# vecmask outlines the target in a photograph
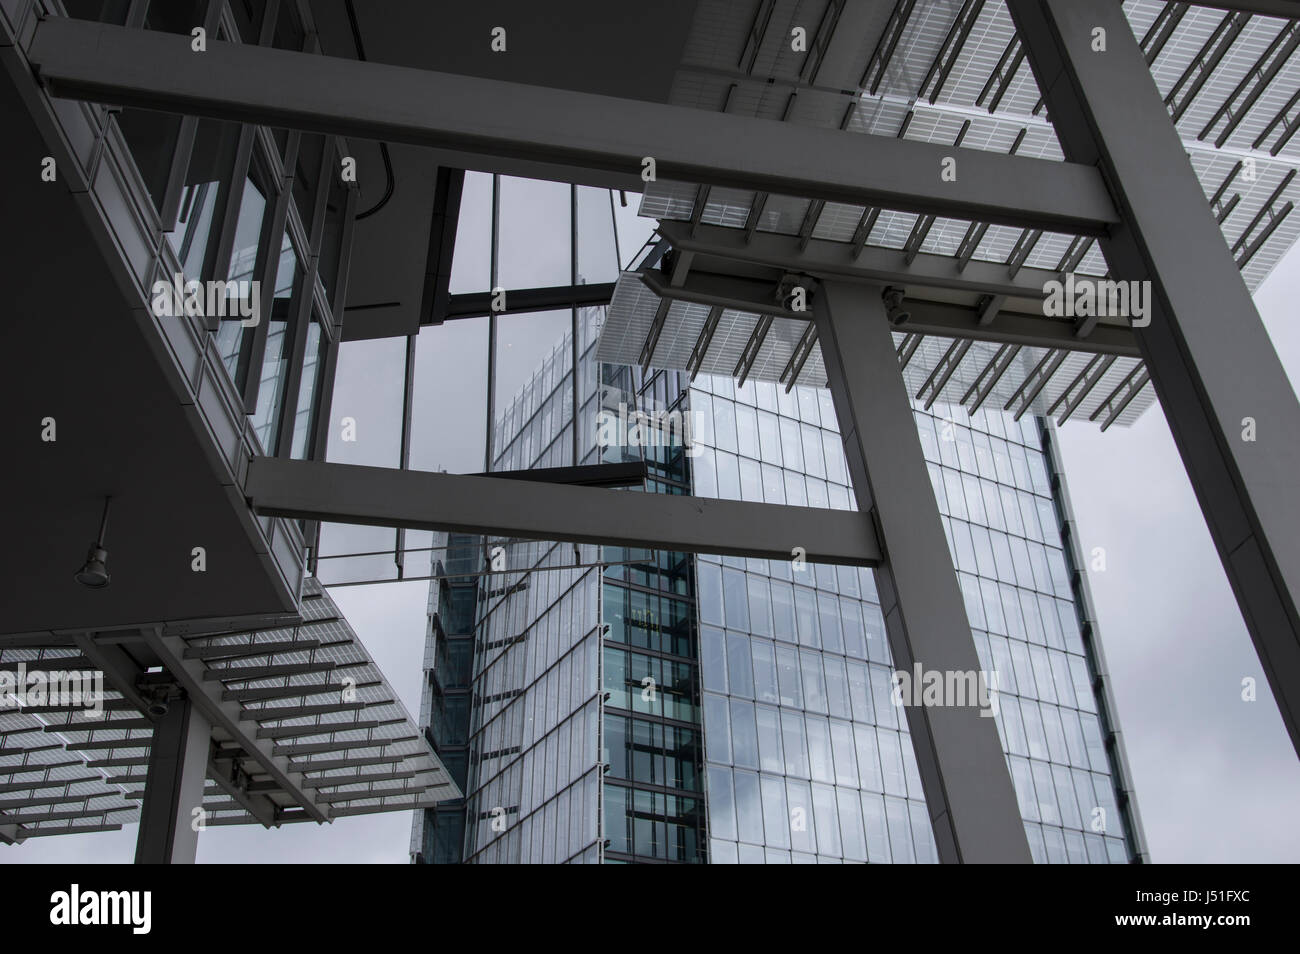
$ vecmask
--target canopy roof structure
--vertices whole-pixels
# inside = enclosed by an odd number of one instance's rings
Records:
[[[803,339],[812,323],[781,315],[781,294],[802,278],[882,281],[905,291],[894,341],[909,390],[917,401],[982,407],[1123,425],[1132,424],[1155,399],[1134,341],[1123,348],[1094,340],[1097,316],[1047,318],[1043,312],[1044,286],[1067,276],[1113,278],[1094,237],[752,190],[658,180],[646,184],[639,214],[659,220],[666,244],[654,261],[668,267],[662,283],[623,278],[613,296],[600,354],[602,360],[818,386],[827,384],[819,346]],[[761,3],[748,31],[724,14],[724,4],[704,3],[716,16],[698,16],[672,90],[674,104],[826,129],[1059,162],[1065,158],[1007,6],[984,0],[860,6],[832,0],[815,16],[800,8],[797,23],[809,23],[804,53],[780,20],[793,16],[784,3]],[[1247,286],[1254,290],[1300,233],[1300,219],[1292,219],[1300,123],[1300,22],[1248,12],[1150,0],[1129,0],[1124,11]],[[718,315],[692,286],[719,274],[747,278],[758,291],[753,307],[723,307]],[[1016,333],[998,334],[999,316],[1020,315]],[[932,319],[947,317],[962,333],[942,335]]]
[[[156,657],[183,680],[201,708],[226,716],[212,720],[207,782],[201,803],[204,825],[279,824],[423,807],[460,794],[441,762],[328,594],[311,578],[304,589],[301,624],[246,632],[114,634],[68,637],[65,646],[0,649],[0,669],[11,672],[82,673],[103,685],[102,712],[77,703],[36,704],[0,711],[0,835],[12,843],[31,837],[115,829],[139,819],[154,731],[149,699],[132,685],[114,684],[114,674],[125,671],[105,654],[111,649],[147,662]]]

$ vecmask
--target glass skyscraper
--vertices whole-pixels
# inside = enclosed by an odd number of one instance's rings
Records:
[[[465,800],[416,814],[412,858],[425,862],[934,862],[937,858],[905,715],[891,697],[893,667],[872,573],[869,569],[775,561],[449,535],[435,538],[423,719],[431,740],[467,793]],[[996,719],[1035,862],[1124,863],[1145,854],[1110,707],[1088,596],[1072,540],[1068,499],[1052,450],[1052,425],[1036,418],[937,406],[914,414],[984,671],[996,673]],[[561,340],[495,424],[493,469],[503,471],[570,464],[645,460],[647,491],[849,510],[855,506],[828,391],[699,375],[598,363],[594,356],[601,309],[587,309],[578,324],[578,431],[573,433],[572,341]],[[613,442],[598,439],[613,420],[624,428]]]

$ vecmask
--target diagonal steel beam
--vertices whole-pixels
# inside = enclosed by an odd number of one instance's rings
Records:
[[[1300,459],[1300,404],[1207,201],[1202,187],[1119,5],[1103,0],[1008,0],[1008,7],[1028,47],[1032,67],[1045,97],[1063,153],[1071,160],[1097,163],[1112,186],[1126,222],[1099,243],[1116,277],[1150,282],[1153,301],[1148,325],[1135,330],[1147,370],[1120,402],[1132,400],[1149,374],[1294,746],[1300,751],[1300,513],[1295,506]],[[1109,36],[1107,53],[1092,51],[1091,38],[1099,27]],[[1105,421],[1108,427],[1123,409],[1122,402]]]
[[[256,724],[244,722],[243,713],[238,703],[224,699],[222,690],[204,679],[205,667],[201,662],[184,658],[185,641],[177,636],[169,636],[156,632],[144,632],[144,639],[173,678],[185,688],[191,702],[213,727],[220,727],[236,741],[251,761],[273,778],[282,790],[319,823],[329,820],[328,808],[316,804],[312,796],[302,785],[303,776],[288,760],[274,755],[269,744],[255,738]]]
[[[894,664],[903,672],[976,673],[981,666],[958,580],[954,571],[906,389],[896,367],[892,339],[879,288],[828,283],[813,302],[832,397],[859,511],[857,522],[866,523],[869,511],[886,553],[875,574]],[[941,862],[1029,862],[1031,858],[1006,759],[994,721],[970,699],[941,706],[920,705],[913,699],[905,713]]]

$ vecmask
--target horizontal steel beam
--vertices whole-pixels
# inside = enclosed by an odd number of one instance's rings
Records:
[[[1300,18],[1300,5],[1294,0],[1190,0],[1192,5],[1292,19]]]
[[[789,559],[798,547],[808,562],[874,566],[881,558],[878,544],[867,520],[846,520],[842,511],[523,481],[319,462],[257,457],[251,461],[243,492],[257,514],[366,525],[438,530],[552,541],[565,541],[772,559]]]
[[[52,95],[315,132],[418,145],[481,157],[468,167],[548,164],[573,170],[569,181],[590,182],[590,172],[640,178],[647,158],[655,160],[655,177],[1089,235],[1102,235],[1119,218],[1099,172],[1092,167],[800,125],[620,98],[216,41],[202,55],[191,52],[189,37],[62,18],[47,18],[38,24],[27,54]],[[957,158],[956,179],[943,182],[944,159]]]
[[[502,309],[493,309],[494,294],[490,291],[451,295],[444,316],[444,320],[481,317],[493,314],[505,315],[580,307],[607,305],[613,295],[614,283],[593,284],[504,290]]]
[[[758,231],[747,241],[744,230],[719,226],[701,225],[693,230],[683,222],[660,221],[659,232],[669,240],[674,249],[828,279],[836,279],[887,285],[922,286],[983,294],[1040,299],[1045,297],[1044,284],[1060,278],[1060,273],[1046,269],[1023,267],[1011,278],[1005,264],[971,260],[963,270],[955,257],[918,252],[910,265],[904,263],[901,250],[864,246],[855,258],[852,244],[811,238],[801,250],[798,237]]]
[[[895,330],[931,335],[1044,348],[1059,348],[1083,352],[1139,357],[1140,351],[1132,329],[1125,325],[1098,322],[1086,338],[1077,337],[1073,321],[999,309],[990,320],[988,309],[952,303],[907,298],[904,307],[911,317]],[[663,298],[799,320],[812,320],[812,312],[796,312],[777,306],[766,293],[774,286],[759,280],[701,273],[691,273],[680,287],[672,286],[662,273],[651,271],[636,274],[651,291]]]
[[[906,322],[896,327],[897,331],[1035,347],[1064,349],[1085,353],[1110,354],[1129,357],[1141,357],[1132,328],[1109,323],[1096,325],[1086,338],[1077,338],[1073,321],[999,309],[987,322],[988,311],[978,306],[970,307],[955,304],[907,298],[902,308],[911,315]]]
[[[646,287],[661,299],[713,306],[794,320],[811,320],[811,312],[796,312],[785,307],[775,298],[776,282],[711,273],[695,272],[687,275],[681,285],[673,285],[665,274],[655,270],[634,273]]]
[[[533,469],[483,473],[473,476],[595,487],[611,488],[641,485],[648,476],[648,468],[643,460],[616,463],[540,468]]]

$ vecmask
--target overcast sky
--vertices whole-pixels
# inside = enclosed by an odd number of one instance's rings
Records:
[[[1129,429],[1116,427],[1102,435],[1094,424],[1072,421],[1060,431],[1068,483],[1085,553],[1105,548],[1106,570],[1089,574],[1102,640],[1152,861],[1161,862],[1300,862],[1300,769],[1158,404]],[[412,466],[461,472],[480,470],[483,448],[481,433],[486,319],[451,323],[421,334],[417,392],[417,444]],[[411,814],[403,812],[343,819],[326,826],[299,824],[268,831],[256,826],[215,828],[200,837],[197,860],[208,863],[408,861]],[[412,714],[419,712],[427,582],[332,588],[333,596]],[[394,438],[383,382],[390,377],[398,343],[380,342],[356,350],[354,387],[333,416],[358,415],[361,448],[331,445],[331,460],[387,454]],[[1291,249],[1256,295],[1256,302],[1291,379],[1300,378],[1300,332],[1292,305],[1300,296],[1300,250]],[[33,839],[21,846],[0,848],[0,862],[130,862],[137,833],[133,825],[112,833]],[[568,327],[563,318],[523,319],[502,328],[498,411]],[[629,208],[618,208],[623,261],[635,252],[651,223],[634,219],[637,196],[629,196]],[[1241,701],[1241,681],[1250,675],[1259,686],[1256,702]],[[522,228],[532,252],[539,243]]]

